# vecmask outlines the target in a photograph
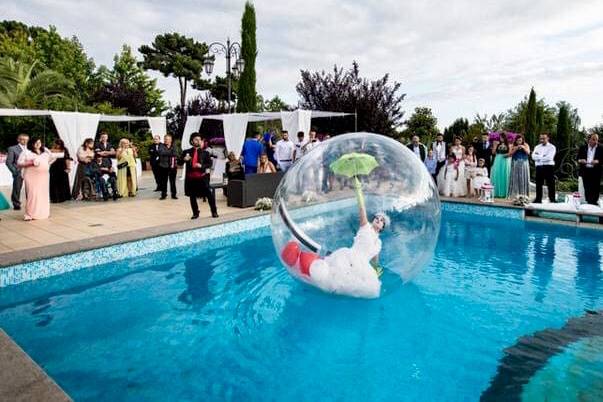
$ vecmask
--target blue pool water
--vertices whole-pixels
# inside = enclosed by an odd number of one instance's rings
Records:
[[[174,249],[0,289],[0,325],[76,400],[325,401],[477,401],[496,375],[504,349],[514,345],[522,336],[563,327],[569,318],[583,316],[585,310],[603,309],[603,235],[599,231],[450,212],[444,212],[434,260],[412,283],[399,287],[382,298],[369,301],[329,296],[292,279],[281,266],[274,252],[268,227],[244,233],[231,246],[213,249],[211,240],[190,248]],[[560,379],[547,366],[526,387],[528,400]],[[588,363],[589,384],[603,385],[602,358]]]

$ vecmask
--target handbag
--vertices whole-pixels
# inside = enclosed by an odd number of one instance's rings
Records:
[[[118,169],[122,169],[128,167],[128,162],[126,161],[123,162],[118,164],[117,167]]]

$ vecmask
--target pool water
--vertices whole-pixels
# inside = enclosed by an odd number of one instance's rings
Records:
[[[236,244],[216,250],[209,241],[197,246],[171,250],[0,289],[0,325],[76,400],[315,401],[478,401],[495,375],[505,351],[522,337],[548,328],[561,328],[569,319],[603,307],[603,237],[600,231],[445,211],[434,259],[412,283],[400,286],[377,300],[351,299],[324,294],[291,278],[275,256],[268,227],[241,234]],[[554,373],[554,367],[566,367],[561,355],[526,384],[524,397],[532,398],[565,378]],[[603,385],[602,359],[592,358],[583,370],[574,363],[572,377],[589,376],[581,383]],[[602,346],[598,338],[589,343]]]

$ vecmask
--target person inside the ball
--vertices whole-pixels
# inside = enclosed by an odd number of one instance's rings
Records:
[[[379,297],[381,285],[380,277],[382,272],[379,262],[379,256],[382,246],[380,235],[390,223],[390,219],[384,212],[375,213],[369,222],[363,200],[359,199],[359,227],[353,240],[353,246],[340,248],[323,258],[312,252],[302,251],[298,243],[294,241],[289,242],[285,247],[282,253],[283,259],[292,270],[302,279],[326,292],[356,297],[371,298]]]

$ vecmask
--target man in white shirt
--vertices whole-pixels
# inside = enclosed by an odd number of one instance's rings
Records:
[[[13,182],[11,198],[14,210],[20,210],[21,208],[20,195],[22,190],[23,182],[21,172],[22,168],[18,166],[18,161],[20,154],[26,150],[29,137],[27,134],[19,134],[17,140],[19,144],[9,147],[6,160],[6,165],[12,174],[13,178]]]
[[[432,144],[432,148],[434,156],[437,160],[436,171],[435,175],[437,176],[441,168],[445,165],[447,158],[447,149],[446,144],[443,140],[443,134],[437,134],[436,139]]]
[[[304,139],[305,135],[303,131],[299,131],[297,134],[297,141],[294,145],[293,161],[295,162],[295,161],[303,156],[303,154],[302,149],[305,144],[305,143]]]
[[[409,149],[423,162],[425,161],[426,155],[426,150],[425,146],[421,143],[420,144],[420,140],[419,136],[415,135],[412,138],[412,142],[408,146]]]
[[[293,143],[289,140],[287,131],[282,131],[282,139],[277,142],[275,148],[275,158],[277,162],[280,169],[284,172],[290,167],[293,161],[293,157],[295,148]]]
[[[312,150],[314,148],[320,144],[320,143],[316,137],[316,131],[312,130],[309,133],[309,139],[307,143],[301,147],[301,150],[302,156],[306,154]]]
[[[536,167],[536,199],[532,202],[537,203],[542,203],[542,188],[544,183],[546,182],[548,190],[548,196],[551,203],[555,203],[555,179],[554,175],[556,147],[550,143],[548,134],[541,134],[539,138],[540,144],[535,147],[532,153],[532,159],[534,160]]]

